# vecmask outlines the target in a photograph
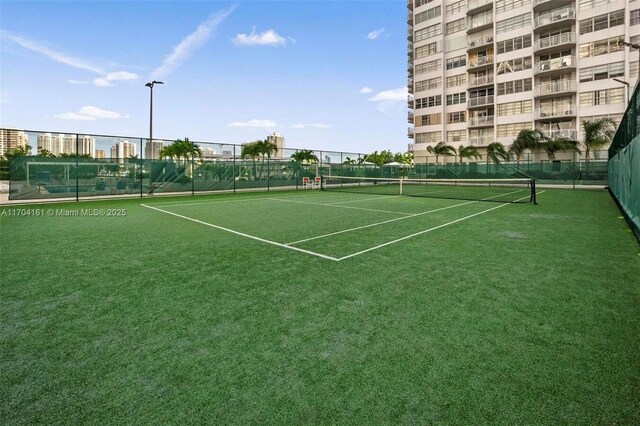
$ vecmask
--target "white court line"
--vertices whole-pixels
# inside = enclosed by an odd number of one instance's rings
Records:
[[[513,203],[504,203],[486,210],[470,215],[464,217],[447,223],[412,234],[395,240],[372,247],[368,249],[364,250],[345,256],[337,259],[340,261],[363,254],[371,251],[376,250],[395,243],[411,238],[448,226],[474,217],[503,207]],[[515,201],[523,200],[531,196],[529,195],[525,196]],[[546,191],[536,192],[536,195],[544,192]]]
[[[507,194],[503,194],[481,200],[470,201],[445,207],[427,211],[413,214],[404,217],[396,218],[384,221],[343,230],[321,235],[300,240],[284,244],[288,246],[331,236],[343,233],[350,232],[370,227],[377,226],[400,220],[409,219],[414,217],[432,213],[457,207],[475,203],[493,198],[511,194],[521,191],[515,191]]]
[[[212,200],[199,202],[189,203],[183,203],[179,202],[171,203],[157,204],[153,204],[153,206],[161,208],[162,207],[176,207],[191,206],[211,204],[219,204],[239,202],[255,201],[270,200],[269,197],[257,197],[250,197],[232,200]],[[309,195],[304,195],[294,194],[296,195],[284,196],[282,197],[303,197]]]
[[[322,203],[294,200],[290,200],[279,198],[267,198],[271,200],[287,202],[304,204],[315,205],[330,207],[342,208],[360,210],[375,212],[390,213],[392,214],[411,215],[411,213],[402,212],[385,210],[373,209],[357,207]]]
[[[373,198],[359,199],[344,201],[327,203],[325,204],[330,206],[333,205],[344,204],[349,203],[353,203],[365,201],[378,200],[382,199],[400,197],[400,195],[393,195],[389,196],[380,196]]]
[[[164,213],[187,220],[207,226],[224,231],[247,238],[284,248],[296,251],[333,261],[337,261],[340,259],[311,251],[289,246],[283,244],[247,234],[202,221],[155,207],[143,204],[140,204],[141,206]]]

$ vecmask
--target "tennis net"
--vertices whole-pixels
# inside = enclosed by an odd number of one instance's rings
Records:
[[[334,176],[323,176],[321,188],[325,191],[386,195],[402,195],[420,197],[486,201],[505,203],[532,203],[537,204],[535,185],[535,180],[527,178],[513,179],[410,179],[355,177]]]

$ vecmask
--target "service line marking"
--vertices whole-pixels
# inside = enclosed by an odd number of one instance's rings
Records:
[[[405,215],[413,215],[410,213],[386,210],[372,209],[352,206],[348,206],[332,204],[314,202],[294,200],[290,200],[282,198],[268,198],[268,199],[276,201],[305,204],[314,205],[329,207],[341,208],[359,210],[385,213]]]

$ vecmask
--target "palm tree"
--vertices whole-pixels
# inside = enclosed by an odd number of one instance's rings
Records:
[[[19,145],[15,147],[8,150],[6,154],[5,154],[7,159],[10,157],[17,157],[30,156],[32,147],[30,145],[26,144],[24,145]]]
[[[472,146],[467,146],[461,145],[458,149],[459,162],[462,163],[464,158],[468,158],[470,159],[472,158],[477,159],[481,158],[481,156],[476,147]]]
[[[516,156],[516,160],[518,164],[524,151],[528,149],[532,151],[539,149],[541,143],[547,142],[548,138],[539,131],[530,129],[521,130],[509,149],[509,153],[512,153]]]
[[[244,160],[248,157],[252,159],[253,165],[253,170],[254,180],[257,180],[257,173],[256,160],[261,154],[261,149],[258,144],[259,140],[254,142],[245,144],[242,145],[241,156]]]
[[[500,163],[500,159],[505,160],[508,158],[508,154],[503,144],[499,142],[493,142],[487,146],[487,156],[486,160],[488,165],[490,160],[496,164]]]
[[[352,159],[351,158],[347,156],[345,160],[342,164],[345,165],[349,165],[356,164],[356,160]]]
[[[580,149],[578,147],[578,142],[573,140],[565,139],[550,139],[546,141],[539,144],[539,148],[540,148],[546,152],[550,161],[555,160],[555,153],[561,151],[574,151],[580,153]]]
[[[615,121],[609,118],[590,120],[582,120],[581,125],[583,130],[584,138],[582,143],[585,149],[585,158],[588,162],[590,159],[590,152],[593,150],[597,150],[611,143],[611,141],[616,131],[615,127],[616,125]]]
[[[290,166],[294,172],[294,179],[298,179],[300,170],[302,169],[302,165],[306,164],[308,165],[318,163],[319,161],[318,157],[310,150],[301,150],[296,152],[290,156],[291,159]]]
[[[255,142],[257,149],[262,160],[259,179],[260,179],[263,173],[264,167],[265,156],[270,160],[272,154],[277,153],[277,145],[273,143],[268,140],[260,141],[260,140]]]
[[[448,156],[453,156],[457,153],[453,147],[449,146],[442,142],[439,142],[435,147],[427,146],[427,151],[432,154],[436,155],[436,164],[438,163],[438,159],[440,155],[445,156],[450,155]]]
[[[57,157],[52,152],[44,148],[38,148],[38,156],[43,157]]]

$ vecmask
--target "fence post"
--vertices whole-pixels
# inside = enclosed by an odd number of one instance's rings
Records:
[[[231,145],[233,146],[232,163],[232,172],[233,190],[234,195],[236,191],[236,145]]]
[[[142,143],[143,139],[141,137],[140,140],[140,163],[139,161],[140,167],[140,172],[139,170],[140,176],[140,198],[143,198],[143,179],[144,161],[143,156]],[[153,144],[149,140],[149,146],[152,153],[153,151]],[[151,171],[150,169],[149,172]]]
[[[80,201],[79,200],[79,134],[76,134],[76,151],[75,155],[76,159],[76,202]]]

